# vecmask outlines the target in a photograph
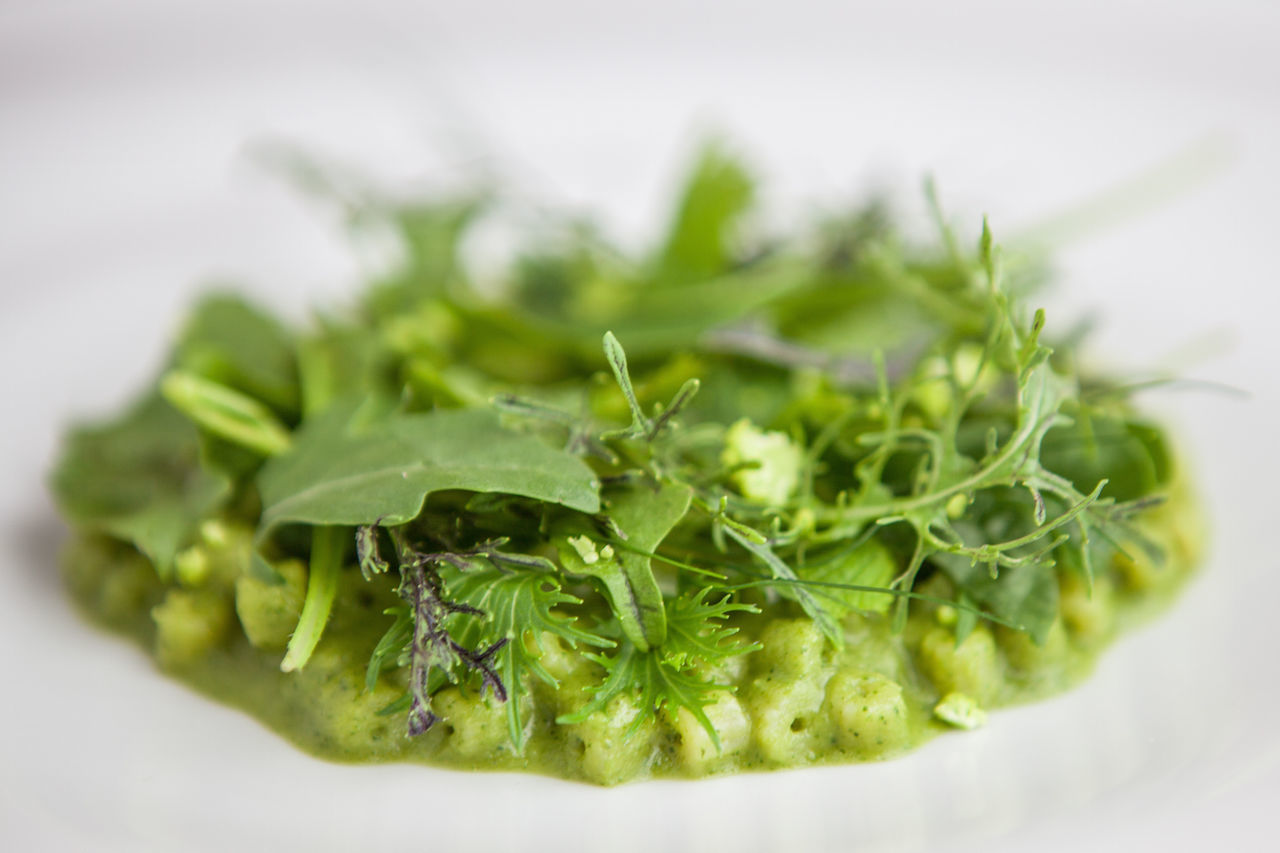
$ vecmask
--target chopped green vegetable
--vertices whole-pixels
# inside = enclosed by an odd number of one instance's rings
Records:
[[[972,698],[962,693],[953,692],[948,694],[934,707],[934,714],[941,720],[954,727],[967,730],[982,727],[986,722],[986,713]]]
[[[748,170],[721,145],[698,160],[662,244],[651,255],[628,259],[590,228],[568,225],[517,260],[501,288],[476,286],[457,246],[485,209],[480,196],[369,208],[403,238],[404,262],[347,308],[298,330],[230,295],[197,304],[157,385],[120,419],[70,432],[51,483],[77,537],[66,567],[75,594],[103,618],[147,638],[168,670],[253,711],[319,753],[353,759],[413,758],[460,766],[537,769],[608,784],[647,774],[689,774],[890,756],[938,730],[980,726],[986,709],[1062,687],[1081,674],[1118,625],[1175,589],[1196,555],[1195,510],[1166,435],[1129,404],[1119,382],[1082,373],[1042,312],[1027,310],[1038,264],[1006,264],[987,226],[970,243],[948,226],[929,195],[941,232],[938,249],[907,243],[880,201],[798,233],[753,240],[746,222],[758,193]]]

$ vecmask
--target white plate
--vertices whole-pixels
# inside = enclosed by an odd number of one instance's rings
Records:
[[[1276,200],[1280,195],[1280,65],[1272,44],[1279,20],[1273,4],[1128,2],[821,5],[794,1],[768,13],[655,3],[484,4],[221,2],[74,2],[0,9],[0,362],[4,372],[0,569],[0,848],[18,850],[406,849],[481,850],[1072,850],[1264,848],[1280,783],[1276,649],[1280,576],[1273,530],[1278,465]],[[1138,371],[1167,366],[1251,390],[1249,402],[1207,393],[1150,394],[1151,404],[1175,420],[1209,498],[1215,534],[1207,566],[1169,616],[1120,642],[1087,685],[1056,700],[996,714],[985,731],[942,738],[895,762],[603,790],[534,777],[457,774],[413,766],[345,767],[313,761],[249,720],[157,675],[141,653],[80,623],[62,597],[53,564],[60,528],[41,483],[66,420],[115,407],[154,370],[182,309],[204,280],[230,277],[287,311],[349,291],[356,270],[327,211],[310,209],[246,163],[246,143],[281,136],[384,177],[455,179],[487,169],[510,175],[528,196],[600,212],[628,242],[652,233],[681,156],[704,128],[719,128],[755,159],[780,210],[804,211],[804,198],[832,205],[872,179],[909,194],[929,169],[962,223],[987,210],[999,237],[1174,158],[1182,189],[1164,196],[1139,181],[1146,209],[1108,218],[1058,254],[1065,282],[1052,302],[1051,324],[1098,308],[1100,357]]]

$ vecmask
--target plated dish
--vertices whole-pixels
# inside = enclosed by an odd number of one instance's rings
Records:
[[[8,82],[0,254],[6,419],[0,525],[0,658],[14,688],[0,715],[9,730],[0,780],[0,838],[16,849],[190,850],[402,847],[595,850],[605,837],[616,850],[1017,850],[1249,848],[1263,838],[1277,789],[1274,670],[1276,562],[1269,538],[1277,408],[1272,239],[1280,130],[1275,118],[1273,11],[1241,3],[1206,17],[1187,4],[1156,18],[1136,6],[950,9],[786,7],[769,16],[697,17],[649,3],[620,16],[555,1],[512,21],[479,8],[442,17],[416,3],[325,4],[300,17],[290,3],[216,4],[45,4],[4,14]],[[599,214],[626,245],[642,245],[691,122],[727,128],[767,176],[765,209],[796,213],[788,198],[836,209],[872,175],[909,205],[919,175],[933,170],[967,249],[988,212],[997,239],[1016,248],[1027,224],[1130,177],[1211,133],[1228,142],[1235,159],[1215,180],[1120,217],[1054,248],[1058,287],[1045,295],[1049,332],[1061,333],[1083,314],[1100,313],[1087,356],[1141,380],[1166,371],[1228,383],[1253,393],[1249,403],[1178,390],[1143,393],[1135,401],[1169,425],[1203,494],[1210,527],[1206,559],[1176,606],[1114,644],[1083,683],[1049,700],[991,713],[985,728],[938,738],[900,760],[601,788],[528,773],[469,773],[401,763],[354,767],[317,761],[250,717],[162,676],[134,645],[99,632],[71,608],[55,570],[64,529],[46,491],[48,468],[67,423],[111,418],[161,373],[169,340],[207,282],[226,282],[301,329],[307,307],[350,305],[357,277],[327,218],[251,172],[240,153],[247,141],[280,136],[391,178],[451,175],[468,164],[449,156],[460,129],[518,157],[517,179],[528,194]]]
[[[414,760],[467,768],[534,770],[607,785],[650,776],[690,776],[893,757],[942,730],[979,728],[989,709],[1051,694],[1078,680],[1121,627],[1167,600],[1192,567],[1199,544],[1198,509],[1163,431],[1133,409],[1125,384],[1078,368],[1073,346],[1025,306],[1043,279],[1034,260],[1004,255],[987,229],[964,241],[933,202],[936,245],[907,242],[880,200],[787,235],[750,234],[755,182],[723,146],[707,146],[691,170],[660,247],[629,258],[584,224],[566,219],[541,232],[498,283],[473,281],[457,247],[486,204],[480,197],[363,202],[361,220],[379,219],[401,238],[403,261],[347,306],[294,329],[233,294],[211,295],[193,310],[156,385],[121,417],[72,432],[51,480],[62,511],[78,533],[64,560],[71,591],[95,618],[138,637],[167,672],[252,713],[306,749],[342,760]]]

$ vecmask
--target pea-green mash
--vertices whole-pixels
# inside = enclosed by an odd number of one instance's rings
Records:
[[[1059,691],[1087,673],[1097,653],[1126,625],[1168,599],[1192,566],[1199,536],[1197,507],[1160,429],[1132,408],[1123,382],[1085,372],[1041,312],[1027,312],[1042,266],[1001,252],[986,227],[971,241],[942,225],[938,248],[906,242],[879,201],[783,235],[754,228],[754,185],[739,161],[712,147],[697,161],[661,245],[640,257],[625,254],[580,220],[543,222],[499,281],[476,282],[458,256],[459,243],[491,206],[482,197],[403,202],[369,193],[358,220],[378,219],[401,235],[402,262],[349,304],[292,328],[236,295],[212,294],[194,308],[158,381],[118,418],[72,430],[51,478],[74,536],[63,565],[73,595],[98,621],[137,637],[164,671],[249,712],[315,755],[350,761],[410,760],[461,768],[524,769],[608,785],[648,776],[683,776],[879,759],[900,753],[938,732],[984,726],[989,710]]]

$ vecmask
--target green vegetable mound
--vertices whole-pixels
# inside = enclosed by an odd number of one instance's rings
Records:
[[[547,221],[498,282],[474,282],[458,245],[495,203],[483,196],[402,203],[371,193],[348,200],[354,221],[391,226],[401,238],[402,260],[351,304],[294,329],[235,295],[213,294],[196,306],[155,386],[117,419],[72,430],[51,478],[54,494],[75,534],[64,561],[72,593],[99,621],[139,637],[166,671],[252,713],[314,753],[341,760],[414,760],[459,767],[533,770],[597,782],[874,759],[896,754],[941,730],[982,726],[988,709],[1057,691],[1078,678],[1121,626],[1169,597],[1194,560],[1198,518],[1162,431],[1131,408],[1123,382],[1079,372],[1070,343],[1055,341],[1041,312],[1024,312],[1042,266],[999,251],[985,226],[969,246],[938,215],[939,247],[909,244],[879,201],[793,234],[761,234],[753,203],[755,184],[735,157],[713,145],[696,161],[661,246],[632,258],[578,220]]]

